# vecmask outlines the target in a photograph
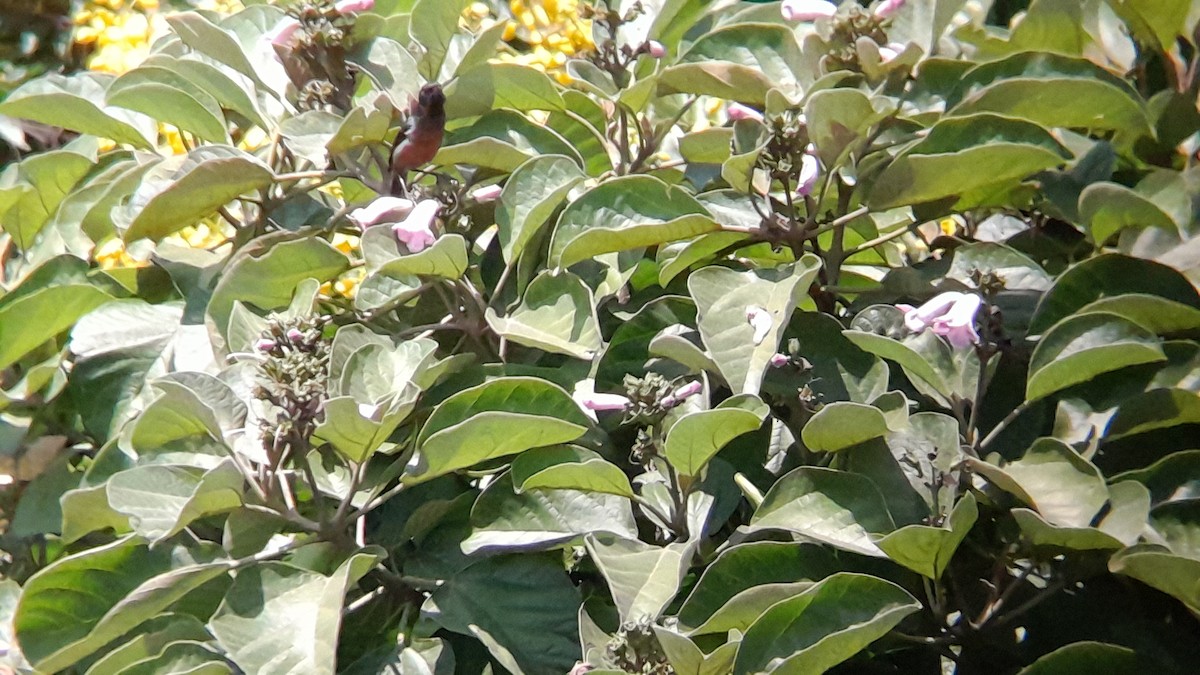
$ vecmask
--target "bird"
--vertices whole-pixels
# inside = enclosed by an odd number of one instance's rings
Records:
[[[431,81],[422,87],[392,145],[391,158],[391,192],[393,196],[400,196],[408,172],[430,162],[440,149],[446,120],[444,106],[446,100],[441,85]]]

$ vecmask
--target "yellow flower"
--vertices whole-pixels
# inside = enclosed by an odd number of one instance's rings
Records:
[[[359,250],[360,240],[358,236],[335,233],[330,243],[338,250],[350,256],[354,251]]]
[[[175,233],[164,238],[162,242],[182,247],[188,247],[198,249],[212,250],[226,243],[232,235],[232,228],[222,221],[219,216],[213,215],[194,225],[185,227]]]
[[[938,221],[938,225],[941,232],[944,236],[951,237],[955,236],[958,231],[960,224],[958,217],[954,216],[949,216]]]
[[[145,267],[149,262],[136,259],[127,252],[124,241],[117,238],[112,238],[96,248],[93,253],[94,258],[101,268],[106,270],[118,268]]]
[[[509,8],[514,20],[507,23],[503,36],[503,40],[510,43],[519,40],[529,46],[529,51],[517,53],[503,53],[498,56],[498,61],[522,64],[550,74],[563,84],[569,84],[571,80],[565,69],[567,57],[595,49],[590,20],[579,19],[580,0],[509,0]]]
[[[164,124],[159,124],[159,143],[160,147],[168,149],[174,154],[186,154],[188,150],[183,140],[180,130],[172,125]]]
[[[324,297],[330,299],[338,297],[353,299],[365,276],[365,270],[360,267],[345,273],[335,280],[323,283],[319,290],[319,294]]]

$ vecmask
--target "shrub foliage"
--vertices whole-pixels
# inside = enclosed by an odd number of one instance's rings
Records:
[[[651,673],[1174,673],[1195,668],[1200,606],[1200,213],[1197,6],[1185,0],[1034,0],[1011,26],[988,25],[986,0],[889,0],[813,18],[799,14],[822,4],[644,0],[588,9],[595,45],[547,75],[545,65],[495,57],[505,26],[465,23],[463,0],[277,5],[250,2],[235,15],[182,11],[142,65],[119,76],[89,71],[32,78],[0,102],[0,114],[75,131],[64,147],[31,155],[0,172],[4,294],[0,296],[0,449],[7,476],[0,640],[9,667],[42,672],[563,673],[581,661],[600,671]],[[413,173],[394,196],[385,155],[414,95],[430,80],[445,85],[448,132],[430,171]],[[178,130],[182,154],[156,149],[162,124]],[[186,244],[199,226],[230,237],[207,247]]]

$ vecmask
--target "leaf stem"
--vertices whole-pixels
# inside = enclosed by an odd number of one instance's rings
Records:
[[[1015,408],[992,429],[982,440],[977,447],[980,454],[1018,417],[1029,409],[1032,405],[1033,401],[1025,400]]]

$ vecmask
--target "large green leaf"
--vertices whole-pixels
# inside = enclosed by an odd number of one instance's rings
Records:
[[[872,125],[882,120],[886,113],[879,112],[865,92],[849,88],[818,90],[809,96],[804,108],[809,136],[816,148],[818,154],[825,166],[837,166],[845,153],[854,148],[853,144],[862,140]]]
[[[125,668],[148,661],[153,664],[155,656],[164,652],[168,645],[181,641],[204,641],[211,637],[200,621],[190,615],[175,613],[167,613],[146,622],[138,627],[136,636],[111,650],[87,669],[86,675],[114,675],[123,672]]]
[[[15,289],[0,297],[0,370],[7,367],[39,346],[69,328],[82,317],[113,299],[107,291],[90,283],[85,275],[88,265],[79,259],[69,256],[62,256],[48,261],[33,272]]]
[[[743,632],[767,607],[833,573],[839,568],[831,550],[814,544],[759,541],[740,544],[728,548],[706,567],[700,579],[680,609],[678,615],[680,626],[692,633],[703,634],[737,628]]]
[[[901,528],[887,535],[878,541],[878,546],[894,561],[930,579],[939,579],[945,570],[958,547],[978,518],[978,508],[974,496],[968,493],[952,510],[944,526],[910,525]]]
[[[726,400],[715,409],[687,414],[678,419],[669,429],[665,443],[664,454],[668,461],[682,476],[698,477],[705,466],[726,445],[735,438],[760,428],[770,409],[755,395],[739,395]]]
[[[468,567],[448,580],[434,592],[432,599],[439,611],[434,619],[449,630],[481,638],[492,654],[508,665],[511,672],[544,673],[567,672],[578,659],[578,613],[581,602],[579,593],[557,560],[543,556],[515,555],[488,558]]]
[[[461,163],[510,173],[531,158],[546,155],[564,155],[572,158],[580,167],[584,164],[578,153],[569,143],[555,132],[531,121],[515,111],[499,110],[484,115],[470,126],[447,134],[445,142],[433,162],[444,165]]]
[[[690,566],[696,544],[678,542],[661,547],[644,543],[634,538],[625,538],[605,534],[587,536],[585,540],[588,552],[608,584],[622,623],[655,621],[677,593],[684,575]]]
[[[799,595],[776,604],[764,613],[744,634],[733,672],[737,675],[766,672],[796,674],[822,672],[846,660],[889,631],[906,616],[920,609],[922,605],[896,584],[872,576],[850,573],[839,573],[819,582]]]
[[[948,102],[949,114],[958,115],[986,112],[1026,119],[1048,127],[1064,127],[1112,130],[1136,134],[1150,133],[1149,120],[1144,104],[1133,87],[1122,79],[1087,60],[1049,53],[1026,52],[979,65],[965,74],[956,92]]]
[[[208,626],[222,648],[244,672],[295,675],[334,672],[344,598],[347,590],[373,567],[379,558],[376,554],[359,552],[353,555],[328,576],[280,562],[268,562],[240,570]]]
[[[1039,658],[1033,663],[1020,671],[1019,675],[1091,675],[1101,671],[1107,675],[1140,675],[1148,671],[1134,650],[1127,647],[1097,642],[1076,642],[1059,648]]]
[[[802,439],[808,449],[821,452],[836,452],[885,435],[890,431],[884,412],[875,406],[843,401],[835,401],[824,406],[806,423],[802,430]]]
[[[862,475],[817,467],[801,467],[787,474],[772,486],[750,521],[751,530],[780,529],[791,531],[838,548],[870,556],[885,557],[884,553],[875,545],[873,535],[882,535],[894,530],[894,524],[880,492],[870,480]]]
[[[1112,557],[1109,561],[1109,568],[1112,572],[1136,579],[1149,586],[1178,599],[1194,613],[1200,612],[1200,584],[1196,584],[1200,576],[1200,560],[1165,552],[1161,548],[1137,546],[1123,550]]]
[[[380,36],[375,38],[356,53],[348,57],[348,62],[357,65],[378,90],[384,93],[393,107],[403,110],[417,97],[422,83],[418,76],[417,62],[407,50],[394,40]],[[360,108],[355,108],[346,119],[350,119]],[[443,3],[447,6],[454,3]]]
[[[506,262],[512,263],[540,230],[570,190],[586,177],[573,159],[562,155],[550,155],[533,158],[516,168],[505,184],[495,214],[501,248]]]
[[[1166,360],[1158,339],[1151,333],[1137,324],[1118,315],[1105,313],[1090,313],[1070,317],[1056,324],[1046,332],[1032,354],[1026,390],[1026,399],[1032,401],[1043,398],[1068,387],[1088,381],[1099,375],[1129,366]]]
[[[869,204],[876,210],[935,201],[984,189],[1006,188],[1039,171],[1063,164],[1069,156],[1065,148],[1044,128],[1032,122],[987,113],[941,119],[926,136],[890,163],[872,184],[868,197]]]
[[[541,273],[528,285],[518,306],[505,316],[498,316],[494,309],[488,308],[486,318],[489,326],[499,335],[521,345],[588,360],[602,347],[602,340],[592,291],[580,278],[569,272],[556,272],[547,270]]]
[[[449,279],[459,279],[468,266],[466,240],[459,234],[453,233],[440,235],[432,245],[416,253],[410,253],[406,250],[402,250],[395,235],[388,226],[369,228],[362,237],[361,246],[368,274],[382,274],[396,278],[409,275],[437,277]]]
[[[858,346],[844,334],[842,324],[830,315],[817,312],[802,312],[794,315],[787,329],[787,335],[797,337],[800,356],[811,362],[813,378],[808,386],[826,401],[853,401],[859,403],[868,403],[886,392],[889,368],[881,359]]]
[[[790,64],[803,63],[803,56],[792,29],[779,25],[745,23],[726,27],[706,34],[694,42],[680,58],[678,64],[664,70],[660,78],[660,86],[668,91],[708,95],[751,103],[763,103],[770,88],[779,88],[792,95],[799,94],[803,83]]]
[[[971,467],[993,483],[1034,507],[1051,523],[1067,526],[1087,526],[1108,499],[1108,490],[1101,472],[1090,462],[1060,440],[1042,437],[1034,443],[1020,460],[1006,464],[1003,469],[976,459],[967,460]]]
[[[5,229],[20,248],[28,250],[46,239],[53,230],[45,230],[52,217],[57,221],[57,211],[79,183],[96,165],[96,156],[81,147],[78,152],[69,145],[67,148],[36,154],[24,160],[15,166],[18,182],[3,191],[16,201],[10,206],[5,204],[6,199],[0,196],[0,212],[5,222]],[[90,248],[90,244],[83,240],[78,248],[84,250]],[[92,181],[83,182],[81,190],[86,190]],[[62,236],[69,236],[69,232],[62,232]]]
[[[529,450],[515,458],[512,465],[513,482],[518,492],[537,489],[567,489],[609,494],[633,498],[634,493],[628,477],[618,466],[604,459],[598,453],[575,446],[554,446]]]
[[[114,78],[110,75],[85,70],[69,77],[53,73],[31,80],[6,97],[0,105],[0,114],[34,120],[48,125],[61,127],[149,150],[153,148],[156,132],[153,122],[142,115],[124,110],[101,108],[107,88]]]
[[[226,123],[218,100],[181,74],[167,68],[143,65],[125,73],[110,84],[106,93],[107,104],[143,113],[156,120],[168,123],[191,133],[204,140],[214,143],[227,142]]]
[[[539,110],[544,111],[563,110],[566,105],[551,79],[544,73],[529,66],[513,63],[482,63],[471,68],[458,76],[457,80],[447,88],[446,110],[448,115],[454,118],[466,118],[485,114],[495,109],[507,109],[523,111]]]
[[[719,228],[703,206],[686,192],[651,176],[627,176],[606,181],[573,201],[561,214],[555,227],[550,247],[550,265],[566,267],[601,254],[639,248],[691,237]]]
[[[116,638],[155,616],[192,590],[226,572],[225,563],[177,565],[170,548],[164,546],[151,549],[131,539],[123,539],[60,559],[37,573],[26,583],[14,622],[16,633],[25,657],[39,670],[50,672],[62,670],[95,652]]]
[[[160,541],[177,533],[197,518],[230,510],[240,506],[244,479],[232,462],[226,462],[206,472],[193,467],[157,465],[136,467],[116,474],[107,481],[106,488],[109,504],[114,510],[129,517],[129,523],[136,533],[154,542]]]
[[[545,380],[528,377],[502,377],[464,391],[449,397],[435,409],[423,427],[417,442],[418,452],[406,475],[413,482],[423,481],[490,459],[519,453],[527,449],[573,441],[586,431],[589,421],[580,408],[565,391]]]
[[[1101,312],[1119,315],[1132,321],[1157,334],[1192,334],[1200,332],[1200,308],[1154,295],[1139,293],[1130,293],[1099,299],[1083,307],[1080,313]]]
[[[1156,389],[1134,396],[1123,401],[1109,422],[1104,437],[1104,441],[1113,441],[1126,437],[1181,425],[1189,425],[1200,424],[1200,394],[1183,389],[1165,389]]]
[[[294,238],[289,234],[280,234],[277,240],[258,240],[265,246],[241,250],[230,259],[214,289],[207,310],[207,320],[215,347],[241,350],[250,348],[250,344],[226,344],[229,334],[230,319],[235,302],[248,303],[264,310],[277,309],[289,305],[296,287],[306,279],[326,280],[344,271],[349,265],[347,258],[327,242],[315,237]]]
[[[170,14],[167,21],[184,44],[202,54],[228,66],[238,73],[261,85],[260,71],[250,59],[234,33],[215,23],[199,13],[190,11]],[[276,19],[280,18],[280,10],[274,10]],[[258,31],[260,36],[266,31]]]
[[[409,30],[412,37],[425,50],[420,62],[420,74],[427,80],[436,79],[441,70],[453,37],[458,31],[459,20],[463,9],[468,4],[467,0],[419,0],[412,6],[412,19]]]
[[[514,489],[514,476],[509,472],[495,481],[480,495],[471,511],[472,535],[461,543],[462,550],[467,553],[550,548],[589,533],[598,532],[614,533],[627,538],[636,537],[637,530],[629,500],[615,495],[569,489],[528,489],[518,493]]]
[[[820,260],[809,253],[794,264],[771,270],[753,270],[741,272],[722,267],[706,267],[688,276],[688,289],[696,302],[698,313],[697,325],[707,351],[734,393],[758,394],[765,371],[771,359],[777,351],[782,333],[800,299],[819,270]],[[760,325],[751,325],[751,314]]]
[[[198,221],[240,195],[265,188],[272,183],[272,174],[269,168],[251,155],[227,146],[212,145],[202,147],[188,154],[166,160],[149,170],[129,203],[120,208],[115,218],[127,224],[123,239],[131,242],[141,238],[149,238],[156,241]]]
[[[1116,183],[1098,182],[1088,186],[1080,193],[1079,204],[1080,219],[1090,232],[1092,240],[1099,245],[1104,244],[1115,234],[1127,228],[1138,228],[1155,227],[1174,232],[1176,226],[1172,218],[1149,198]]]
[[[1075,265],[1061,275],[1039,303],[1029,329],[1031,334],[1043,333],[1056,323],[1095,301],[1116,296],[1134,293],[1152,295],[1200,309],[1200,295],[1184,275],[1168,266],[1148,260],[1116,254],[1102,254]]]

